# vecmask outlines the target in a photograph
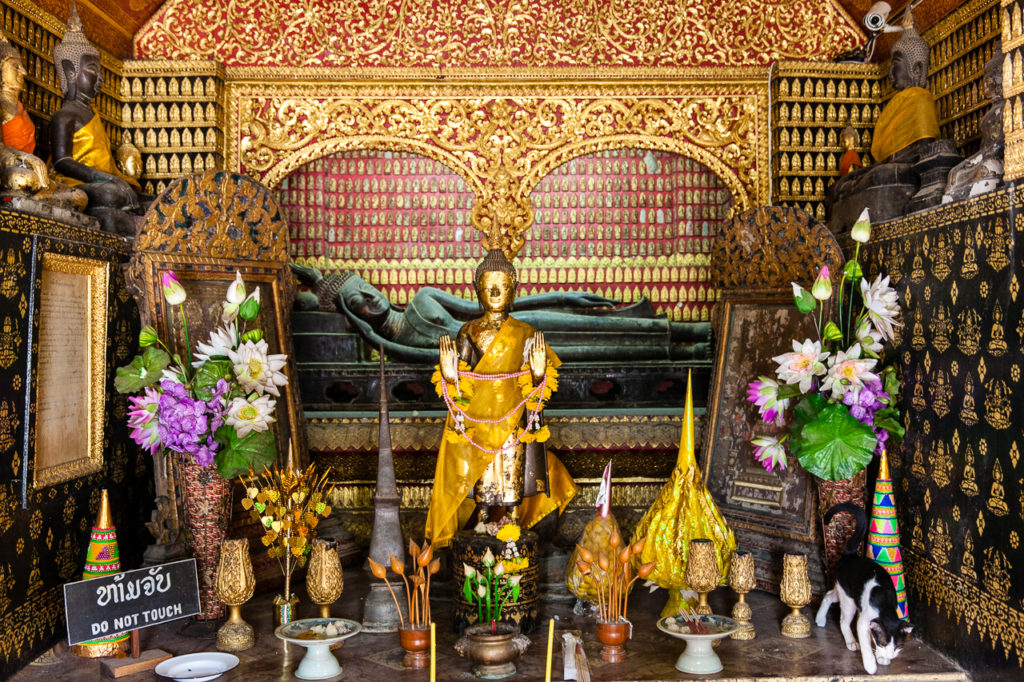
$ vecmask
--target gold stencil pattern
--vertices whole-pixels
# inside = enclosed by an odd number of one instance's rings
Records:
[[[776,59],[829,58],[864,41],[858,26],[834,3],[809,0],[758,0],[742,3],[721,3],[709,0],[537,0],[529,3],[489,0],[468,3],[457,0],[371,0],[355,3],[308,0],[298,12],[293,5],[265,0],[172,0],[166,3],[135,36],[135,47],[138,58],[177,59],[216,59],[228,66],[343,67],[470,66],[567,67],[582,65],[625,66],[766,65]]]

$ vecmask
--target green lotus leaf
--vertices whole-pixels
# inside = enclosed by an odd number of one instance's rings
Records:
[[[157,347],[149,346],[142,354],[135,357],[130,364],[116,369],[116,376],[114,382],[116,390],[121,393],[134,393],[159,382],[162,372],[170,363],[171,359],[165,351]]]
[[[799,431],[798,437],[791,439],[791,446],[802,467],[819,478],[832,481],[848,479],[864,468],[872,460],[876,439],[871,427],[856,420],[844,405],[830,404],[820,410],[816,418],[805,423]]]

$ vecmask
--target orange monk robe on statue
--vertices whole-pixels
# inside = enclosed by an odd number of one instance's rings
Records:
[[[940,133],[933,96],[929,91],[921,87],[910,87],[896,93],[882,111],[876,123],[871,149],[872,157],[876,163],[883,161],[912,143],[922,139],[939,137]]]
[[[495,456],[481,450],[463,438],[449,440],[449,432],[453,432],[453,420],[449,414],[439,451],[436,472],[426,527],[426,536],[436,548],[447,546],[453,536],[469,518],[474,506],[472,494],[475,484]],[[499,450],[510,434],[521,427],[525,406],[511,410],[524,399],[516,378],[507,378],[497,381],[475,381],[472,395],[464,411],[475,419],[496,420],[507,415],[505,419],[493,424],[473,423],[468,431],[475,442],[486,450]],[[534,332],[532,326],[510,317],[506,320],[473,371],[479,374],[499,375],[519,372],[524,365],[524,346]],[[562,463],[549,451],[547,458],[549,491],[524,498],[519,507],[519,524],[528,529],[553,510],[563,511],[578,490]],[[549,365],[557,367],[560,362],[549,346],[547,350]]]
[[[36,128],[20,102],[17,102],[17,113],[9,120],[2,125],[3,144],[7,146],[29,154],[34,153]]]

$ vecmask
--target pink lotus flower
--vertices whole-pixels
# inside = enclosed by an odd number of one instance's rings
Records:
[[[832,294],[832,285],[830,279],[830,275],[828,266],[823,266],[820,271],[811,289],[812,296],[819,301],[824,301],[829,299]]]
[[[779,384],[768,377],[761,376],[755,381],[749,383],[748,390],[748,400],[757,406],[764,422],[779,425],[783,424],[783,414],[789,405],[789,399],[779,399],[778,394]]]
[[[173,305],[180,305],[186,300],[187,296],[185,291],[176,275],[173,271],[167,270],[161,277],[161,284],[164,297],[168,304]]]
[[[821,342],[806,339],[801,343],[797,341],[792,342],[793,352],[781,354],[772,359],[779,364],[776,372],[780,380],[788,384],[798,384],[801,392],[806,394],[810,389],[815,378],[825,374],[826,368],[824,361],[830,354],[821,350]]]
[[[784,471],[787,467],[787,460],[784,445],[785,437],[781,440],[775,438],[770,436],[761,436],[751,440],[753,447],[753,455],[770,473],[777,466]]]
[[[856,395],[867,384],[875,385],[880,383],[880,376],[870,371],[877,363],[876,359],[861,358],[862,346],[858,343],[850,347],[846,352],[840,351],[829,360],[829,369],[821,388],[823,392],[831,391],[833,399],[838,399],[851,390]]]

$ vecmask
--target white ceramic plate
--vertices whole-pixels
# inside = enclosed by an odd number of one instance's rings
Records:
[[[174,657],[158,664],[155,670],[157,674],[166,677],[172,678],[178,682],[202,682],[215,679],[225,672],[235,667],[240,663],[238,657],[231,654],[219,652],[201,652]]]

